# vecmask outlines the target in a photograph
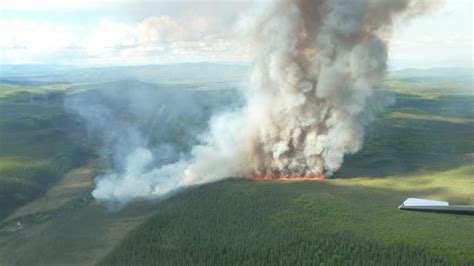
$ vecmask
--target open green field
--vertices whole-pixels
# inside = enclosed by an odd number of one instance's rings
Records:
[[[385,83],[395,93],[397,101],[376,119],[367,129],[366,144],[359,153],[347,157],[342,169],[331,179],[318,182],[286,181],[266,182],[234,179],[187,189],[162,202],[146,202],[129,206],[115,213],[96,202],[90,194],[94,185],[94,177],[103,170],[95,155],[97,151],[86,141],[84,128],[64,109],[64,98],[71,94],[78,94],[103,87],[102,83],[57,83],[50,85],[0,85],[0,265],[243,265],[287,265],[304,264],[345,265],[474,265],[474,216],[467,216],[399,211],[397,207],[409,196],[448,201],[452,204],[474,204],[474,97],[471,85],[464,78],[415,74],[402,72],[391,74]],[[196,88],[195,96],[213,100],[213,94],[222,95],[220,90],[205,90],[205,81]],[[109,87],[121,83],[107,83]]]

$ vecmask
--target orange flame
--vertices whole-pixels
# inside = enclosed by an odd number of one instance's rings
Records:
[[[250,179],[255,180],[299,180],[303,180],[320,181],[326,178],[322,175],[306,176],[260,176],[256,175],[254,176],[247,177]]]

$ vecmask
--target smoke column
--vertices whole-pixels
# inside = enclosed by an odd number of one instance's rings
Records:
[[[279,0],[258,2],[255,9],[240,21],[239,28],[246,32],[250,44],[254,67],[251,75],[249,88],[243,91],[246,101],[243,108],[215,116],[210,120],[208,133],[200,138],[200,144],[193,147],[189,156],[175,163],[153,168],[149,165],[155,155],[142,147],[136,149],[125,161],[122,173],[99,177],[93,194],[98,200],[125,202],[139,198],[155,198],[181,187],[215,181],[231,176],[238,177],[274,178],[285,177],[328,177],[340,168],[345,154],[355,153],[361,149],[364,139],[364,125],[370,122],[373,112],[388,103],[387,98],[380,95],[378,85],[386,72],[388,38],[394,21],[409,18],[422,12],[428,7],[425,1],[391,0]]]

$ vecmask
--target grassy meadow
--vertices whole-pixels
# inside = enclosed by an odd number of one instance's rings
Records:
[[[127,77],[139,78],[151,84],[161,84],[155,69],[150,66],[128,71],[124,68],[80,70],[81,75],[63,74],[58,82],[51,76],[34,76],[33,81],[7,82],[0,84],[0,265],[273,265],[474,265],[474,216],[467,216],[399,211],[397,207],[409,196],[448,201],[452,204],[474,204],[474,99],[472,84],[460,71],[402,71],[391,73],[385,83],[398,100],[379,115],[366,130],[366,143],[359,153],[347,156],[344,165],[333,178],[317,182],[305,181],[252,181],[237,178],[187,189],[163,201],[137,203],[115,212],[96,202],[90,194],[94,186],[94,177],[103,171],[95,148],[87,141],[85,128],[64,107],[64,97],[131,83],[110,81],[116,71]],[[194,91],[192,97],[218,103],[226,90],[239,79],[234,72],[223,83],[215,82],[206,86],[212,75],[198,78],[188,77],[183,85],[179,78],[166,73],[176,71],[170,67],[162,73],[165,85],[179,83],[176,89],[191,86]],[[103,82],[92,82],[101,73],[108,79]],[[211,109],[215,103],[209,103],[206,108]],[[193,121],[202,127],[203,121]]]

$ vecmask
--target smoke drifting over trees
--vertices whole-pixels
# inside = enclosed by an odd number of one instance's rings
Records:
[[[387,44],[394,21],[413,17],[423,12],[428,6],[426,1],[390,0],[359,0],[355,1],[337,0],[279,0],[260,2],[240,20],[239,27],[245,33],[252,48],[253,68],[248,89],[242,90],[246,102],[241,107],[212,117],[206,134],[201,134],[196,143],[186,155],[176,156],[174,162],[155,164],[155,158],[166,151],[149,147],[142,141],[124,144],[120,141],[104,141],[109,145],[127,145],[128,154],[121,157],[121,166],[116,168],[116,172],[97,177],[97,187],[92,194],[99,200],[121,204],[135,199],[160,197],[177,188],[219,180],[231,176],[279,178],[277,177],[311,177],[330,176],[340,168],[345,154],[355,153],[361,149],[364,139],[364,125],[370,122],[373,112],[390,103],[390,99],[378,88],[386,70],[387,56]],[[91,124],[96,125],[98,130],[110,130],[96,123],[96,116],[88,116],[83,112],[78,112]]]

